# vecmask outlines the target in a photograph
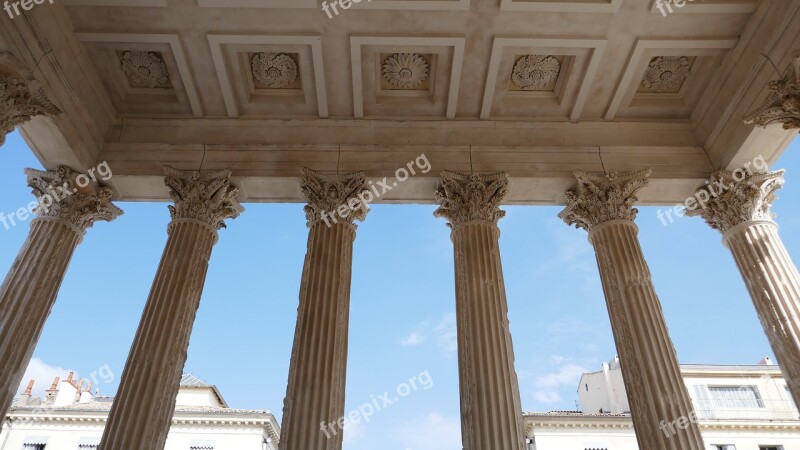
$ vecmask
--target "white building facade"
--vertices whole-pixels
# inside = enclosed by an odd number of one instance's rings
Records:
[[[97,450],[113,400],[109,397],[98,397],[92,394],[90,386],[84,387],[83,381],[73,380],[72,374],[65,380],[56,379],[43,398],[31,397],[30,388],[17,400],[3,423],[0,433],[0,450]],[[216,387],[205,383],[194,376],[186,374],[182,378],[175,411],[166,444],[165,450],[277,450],[279,443],[279,427],[274,416],[267,411],[235,409],[229,407]]]
[[[768,357],[756,365],[681,365],[680,369],[694,408],[689,416],[659,418],[659,428],[667,439],[688,426],[699,426],[708,450],[800,450],[800,422],[798,413],[780,369]],[[531,450],[638,450],[629,405],[618,357],[604,364],[601,371],[583,374],[578,389],[578,394],[582,408],[582,412],[559,412],[526,414],[526,432]]]

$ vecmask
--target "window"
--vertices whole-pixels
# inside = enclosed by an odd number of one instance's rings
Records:
[[[783,446],[759,446],[759,450],[782,450],[784,449]]]
[[[101,438],[99,437],[92,437],[90,438],[81,438],[78,445],[78,450],[98,450]]]
[[[215,441],[191,441],[190,444],[189,450],[215,450]]]
[[[45,450],[48,441],[48,437],[26,437],[23,442],[22,450]]]
[[[765,406],[763,401],[756,386],[707,386],[714,406],[720,409],[747,409],[764,408]]]
[[[736,450],[736,449],[735,445],[725,444],[721,445],[715,445],[713,446],[714,450]]]

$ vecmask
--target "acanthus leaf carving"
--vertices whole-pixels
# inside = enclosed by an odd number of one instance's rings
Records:
[[[686,80],[690,71],[691,63],[687,57],[664,56],[653,59],[650,63],[645,73],[642,83],[648,89],[655,92],[662,92],[671,90],[680,87]]]
[[[772,221],[776,215],[771,212],[772,203],[777,199],[776,193],[784,184],[784,171],[752,173],[747,175],[743,178],[730,171],[721,170],[712,174],[706,185],[698,188],[695,198],[704,197],[710,199],[702,204],[698,203],[695,208],[688,208],[685,214],[689,216],[700,216],[713,228],[725,233],[732,228],[741,223],[752,221]],[[719,188],[715,190],[709,186],[725,186],[726,190]]]
[[[750,114],[744,120],[746,124],[754,124],[763,128],[774,123],[782,123],[785,130],[800,129],[800,54],[794,58],[793,63],[781,79],[769,83],[768,88],[770,92],[767,98],[761,106]]]
[[[39,205],[34,212],[40,217],[48,217],[64,220],[83,232],[90,228],[96,221],[105,221],[110,222],[123,214],[122,210],[112,203],[116,195],[115,191],[109,187],[102,186],[96,183],[85,186],[79,185],[76,180],[80,174],[67,166],[63,165],[54,171],[43,171],[32,169],[25,169],[28,184],[31,188],[33,195],[39,200]]]
[[[614,171],[603,173],[587,173],[579,171],[575,172],[578,183],[577,189],[566,192],[567,206],[558,216],[568,224],[590,231],[595,227],[603,223],[614,220],[635,220],[638,210],[632,206],[638,201],[637,195],[640,190],[648,185],[648,179],[651,174],[651,169],[621,173]]]
[[[231,172],[227,170],[213,172],[181,171],[165,165],[165,184],[169,189],[169,193],[175,205],[168,205],[172,220],[187,219],[197,220],[208,225],[215,230],[225,228],[224,220],[238,217],[244,209],[237,200],[238,190],[231,183]]]
[[[7,134],[13,132],[15,128],[36,116],[56,116],[62,111],[48,99],[37,81],[12,74],[0,74],[0,124],[3,132],[0,136],[0,146],[4,143]]]
[[[382,69],[383,77],[390,85],[405,89],[411,89],[420,85],[428,78],[430,69],[429,64],[424,57],[415,53],[395,53],[384,61]]]
[[[132,88],[167,88],[171,86],[168,70],[165,62],[161,56],[155,52],[143,51],[125,51],[121,57],[121,66]]]
[[[251,60],[251,68],[253,76],[256,80],[270,88],[275,89],[286,88],[293,84],[297,80],[298,74],[298,67],[296,62],[290,55],[282,53],[269,53],[261,52],[254,55]]]
[[[555,56],[533,55],[528,55],[519,59],[514,66],[512,73],[512,82],[518,87],[524,90],[536,90],[546,88],[555,84],[561,69],[561,63]]]
[[[488,173],[472,173],[444,171],[441,175],[441,182],[435,190],[435,199],[440,206],[434,213],[434,217],[442,217],[449,221],[448,226],[454,230],[460,226],[471,222],[482,221],[491,223],[495,225],[505,216],[505,212],[499,208],[508,193],[508,178],[506,172]]]
[[[340,221],[353,226],[355,221],[364,221],[369,210],[365,202],[360,199],[364,198],[363,193],[368,192],[366,185],[366,180],[363,172],[354,172],[339,174],[326,174],[314,171],[308,168],[303,168],[301,182],[301,192],[308,202],[304,209],[308,226],[310,227],[330,216],[335,218],[336,222]],[[355,208],[349,206],[355,204]]]

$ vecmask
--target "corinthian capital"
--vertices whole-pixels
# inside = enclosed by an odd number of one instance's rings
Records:
[[[231,172],[226,170],[214,172],[182,171],[166,166],[165,171],[165,182],[174,204],[169,206],[172,220],[183,219],[199,220],[216,230],[226,227],[223,220],[237,218],[244,209],[236,198],[238,191],[231,183]]]
[[[568,224],[590,231],[595,227],[603,223],[614,220],[635,220],[638,210],[632,206],[638,201],[637,195],[640,190],[648,185],[648,179],[651,173],[650,168],[640,171],[619,173],[614,171],[603,173],[586,173],[578,171],[574,174],[578,182],[577,189],[566,192],[567,206],[558,216]]]
[[[308,202],[304,209],[309,227],[321,221],[338,223],[340,221],[347,224],[354,225],[355,220],[364,221],[369,210],[365,198],[368,193],[370,198],[374,198],[366,186],[365,176],[363,172],[355,172],[340,174],[325,174],[314,171],[308,168],[302,168],[301,191]]]
[[[26,122],[35,116],[42,115],[54,116],[61,113],[61,110],[48,100],[36,80],[29,80],[15,75],[0,73],[0,125],[2,129],[2,135],[0,135],[0,146],[5,142],[5,136],[14,130],[16,126]]]
[[[693,209],[687,209],[686,214],[690,216],[700,216],[713,228],[725,233],[738,224],[750,221],[772,221],[775,216],[771,211],[772,204],[777,198],[776,192],[784,185],[783,170],[775,172],[747,174],[744,178],[736,175],[741,172],[718,171],[713,174],[705,186],[698,189],[695,196],[698,200],[697,206]],[[705,201],[698,201],[702,199],[709,199]]]
[[[55,171],[42,171],[31,169],[25,169],[28,184],[32,189],[33,194],[40,201],[35,213],[40,217],[48,217],[62,219],[84,232],[97,221],[112,221],[124,213],[112,203],[115,193],[111,187],[104,187],[95,182],[91,182],[86,175],[82,175],[67,166],[62,165]],[[87,182],[80,182],[79,177],[83,177]]]
[[[768,86],[770,93],[763,105],[745,118],[745,123],[764,127],[773,123],[783,123],[784,129],[800,129],[800,56],[796,56],[792,64],[782,79],[770,82]]]
[[[505,216],[505,211],[500,210],[499,206],[506,196],[508,191],[508,178],[505,172],[474,174],[463,172],[457,172],[443,171],[441,175],[442,180],[435,190],[435,198],[440,207],[435,211],[434,216],[444,218],[449,221],[448,226],[455,229],[464,224],[476,221],[485,221],[496,225],[500,219]]]

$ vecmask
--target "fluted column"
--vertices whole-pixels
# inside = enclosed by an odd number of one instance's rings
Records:
[[[3,51],[0,55],[0,129],[0,146],[5,142],[6,135],[14,130],[16,126],[20,125],[39,115],[54,116],[60,114],[61,110],[48,99],[38,83],[24,67],[19,60],[9,53]]]
[[[776,199],[776,191],[784,185],[783,171],[764,173],[745,174],[738,172],[717,171],[709,181],[709,186],[725,186],[726,190],[711,196],[707,185],[699,189],[698,198],[710,198],[709,202],[687,211],[687,215],[703,217],[711,227],[723,233],[723,243],[731,251],[751,296],[760,320],[783,373],[796,404],[800,405],[800,276],[780,237],[771,209],[772,202]]]
[[[242,210],[236,198],[238,191],[231,184],[229,171],[208,173],[180,171],[167,167],[165,181],[175,205],[169,207],[172,220],[167,228],[169,236],[133,343],[125,367],[100,445],[101,450],[163,449],[171,423],[194,320],[203,289],[212,250],[217,241],[217,231],[225,226],[223,220],[237,217]]]
[[[514,354],[508,319],[508,308],[499,249],[499,230],[496,223],[506,214],[498,208],[507,193],[508,181],[505,173],[473,174],[443,171],[441,184],[436,188],[436,202],[441,205],[434,215],[447,219],[451,228],[455,255],[456,299],[462,440],[464,450],[521,450],[525,448],[519,388],[514,365]]]
[[[77,246],[82,240],[86,230],[99,220],[111,221],[123,212],[111,203],[114,192],[110,189],[93,184],[78,188],[75,181],[78,174],[66,166],[61,166],[57,171],[43,172],[30,169],[26,170],[29,184],[40,203],[35,211],[38,217],[32,221],[28,237],[0,288],[0,398],[0,418],[5,416],[23,376],[54,303],[70,261]]]
[[[692,404],[680,372],[675,350],[669,337],[660,302],[655,291],[649,268],[644,258],[638,238],[638,228],[634,223],[637,211],[633,206],[637,200],[637,192],[646,186],[650,171],[626,173],[591,174],[576,172],[578,188],[567,193],[567,208],[558,216],[569,224],[587,230],[595,251],[632,416],[639,448],[659,450],[704,450],[704,444],[693,414]]]
[[[344,417],[352,254],[356,231],[355,220],[364,221],[368,207],[358,199],[366,190],[364,173],[333,174],[328,176],[304,168],[300,188],[308,203],[305,209],[309,230],[307,250],[302,277],[297,321],[291,357],[288,385],[284,403],[280,450],[341,450],[343,435],[340,419]]]

